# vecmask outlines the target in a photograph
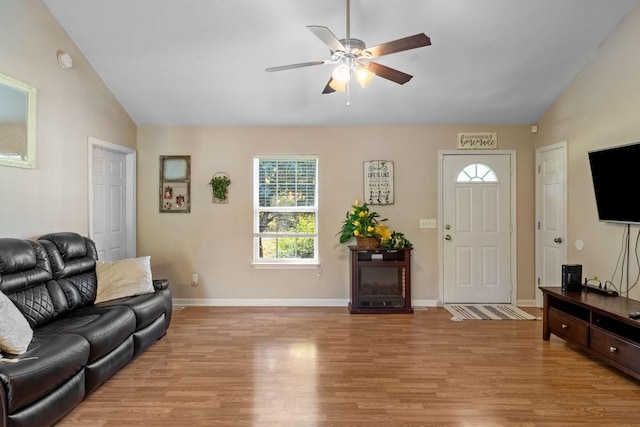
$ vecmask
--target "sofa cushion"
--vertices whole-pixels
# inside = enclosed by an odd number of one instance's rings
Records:
[[[0,291],[0,351],[12,354],[21,354],[27,351],[27,349],[32,339],[33,332],[28,322],[24,316],[15,306],[9,298],[5,294]]]
[[[29,323],[32,328],[36,328],[46,324],[53,320],[56,315],[53,301],[46,285],[42,284],[9,294],[8,296],[19,310],[20,310]]]
[[[106,307],[118,305],[122,305],[126,306],[132,310],[136,317],[136,331],[140,330],[155,321],[157,318],[162,317],[166,310],[165,303],[163,296],[159,291],[151,293],[115,299],[96,304],[96,307]]]
[[[95,265],[97,254],[94,242],[76,233],[67,232],[52,233],[41,236],[38,240],[46,251],[47,256],[50,260],[52,275],[57,286],[55,290],[51,287],[50,291],[54,297],[61,296],[65,297],[55,299],[57,314],[62,315],[68,311],[92,305],[97,292],[97,281],[95,273]]]
[[[17,290],[26,288],[35,284],[44,282],[52,278],[52,272],[50,264],[44,248],[38,242],[11,238],[0,238],[0,289],[7,294]]]
[[[18,427],[45,426],[55,425],[56,422],[62,418],[81,402],[86,395],[85,388],[85,370],[81,370],[74,376],[60,386],[32,404],[8,416],[6,425]]]
[[[26,360],[16,363],[0,364],[0,383],[6,391],[7,401],[7,410],[10,415],[51,393],[74,376],[83,369],[87,362],[89,351],[89,345],[87,341],[78,335],[61,334],[56,336],[55,340],[48,340],[41,343],[37,330],[33,341],[38,344],[34,346],[22,357],[37,357],[33,360]]]
[[[69,312],[67,316],[58,319],[34,331],[36,337],[46,336],[51,340],[55,340],[55,334],[77,334],[85,338],[90,345],[89,363],[104,356],[116,348],[135,332],[136,319],[133,311],[124,306],[102,307],[91,306]]]
[[[97,256],[94,243],[91,240],[73,232],[61,232],[57,233],[52,233],[41,236],[38,240],[45,246],[52,265],[53,277],[57,279],[71,276],[93,270]]]
[[[120,298],[145,294],[154,292],[154,288],[150,266],[150,256],[132,258],[119,260],[112,262],[99,262],[96,264],[97,284],[97,294],[95,303],[98,303]]]
[[[38,241],[23,240],[8,238],[0,238],[0,290],[7,296],[26,318],[31,328],[35,328],[52,320],[57,315],[54,302],[47,286],[52,281],[52,271],[48,256],[43,246]]]

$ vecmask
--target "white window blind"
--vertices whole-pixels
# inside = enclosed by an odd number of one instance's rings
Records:
[[[254,263],[313,264],[318,262],[317,225],[317,157],[255,157],[254,164]]]

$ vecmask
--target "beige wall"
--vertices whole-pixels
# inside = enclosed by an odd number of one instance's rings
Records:
[[[137,128],[40,0],[3,0],[0,5],[0,71],[37,88],[37,169],[32,170],[0,166],[0,237],[30,237],[53,231],[75,231],[85,235],[88,233],[87,179],[87,137],[91,136],[135,149]],[[75,63],[72,69],[64,70],[57,64],[57,53],[59,49],[71,54]]]
[[[533,138],[529,126],[418,126],[414,127],[304,128],[236,128],[138,127],[138,253],[151,256],[154,275],[170,278],[176,298],[211,299],[301,299],[343,300],[348,298],[349,268],[348,247],[339,244],[336,235],[345,214],[355,198],[363,198],[362,164],[364,160],[381,159],[394,160],[396,201],[394,205],[375,207],[381,216],[389,218],[388,225],[406,235],[414,245],[412,262],[413,300],[439,300],[438,232],[418,228],[418,219],[438,217],[438,151],[456,149],[456,133],[466,131],[498,131],[499,149],[513,149],[517,151],[518,299],[531,301],[534,297],[533,216],[534,160]],[[257,270],[252,267],[252,158],[258,154],[316,154],[319,158],[319,249],[322,266],[317,270]],[[192,198],[190,214],[158,213],[159,155],[191,155]],[[228,172],[232,180],[229,204],[212,204],[208,182],[213,174],[220,171]],[[190,284],[192,272],[200,275],[200,286],[191,288]]]
[[[567,140],[568,153],[568,262],[582,264],[584,277],[598,276],[602,279],[611,279],[616,267],[619,251],[622,246],[623,226],[602,223],[598,221],[587,153],[591,150],[640,141],[640,56],[637,51],[640,44],[640,8],[636,8],[616,31],[601,47],[593,60],[554,104],[547,111],[539,122],[539,133],[536,140],[536,146],[543,146]],[[578,251],[574,245],[576,239],[584,240],[584,250]],[[637,300],[640,296],[640,285],[629,294]],[[632,252],[638,230],[638,226],[633,226]],[[632,270],[632,283],[636,276],[637,269],[636,265]],[[619,269],[616,282],[620,284]],[[638,183],[628,183],[634,188]]]
[[[40,0],[8,0],[0,3],[0,48],[0,70],[38,88],[38,168],[33,171],[0,166],[0,237],[31,237],[47,232],[68,230],[88,234],[87,181],[87,140],[89,136],[138,149],[138,254],[152,256],[153,276],[170,278],[177,298],[199,298],[252,299],[343,300],[348,298],[348,249],[337,243],[336,231],[354,198],[362,196],[362,161],[374,159],[387,159],[395,161],[396,204],[378,209],[394,228],[405,233],[415,246],[413,262],[414,300],[438,300],[438,232],[418,229],[418,218],[437,218],[437,150],[454,149],[456,133],[464,131],[498,131],[499,148],[517,150],[518,300],[534,299],[533,218],[534,156],[533,139],[527,126],[447,126],[352,128],[180,128],[142,127],[138,130]],[[252,159],[255,154],[313,153],[320,157],[320,270],[255,270],[251,265]],[[192,214],[158,214],[158,156],[170,154],[192,155]],[[227,171],[232,178],[229,205],[212,205],[208,181],[216,171]],[[57,64],[56,51],[65,50],[76,60],[73,70],[63,70]],[[189,286],[192,271],[200,274],[200,287]]]

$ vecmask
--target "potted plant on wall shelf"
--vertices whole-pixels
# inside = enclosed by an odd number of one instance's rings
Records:
[[[214,174],[209,183],[212,188],[212,203],[228,203],[228,188],[231,183],[229,176],[223,172],[219,172]]]

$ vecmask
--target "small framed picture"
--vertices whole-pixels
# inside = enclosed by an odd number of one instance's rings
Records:
[[[172,187],[168,186],[167,185],[164,189],[164,194],[163,198],[166,200],[167,199],[172,199],[172,193],[173,195]]]
[[[162,213],[190,213],[190,156],[160,156],[160,182],[159,211]]]

